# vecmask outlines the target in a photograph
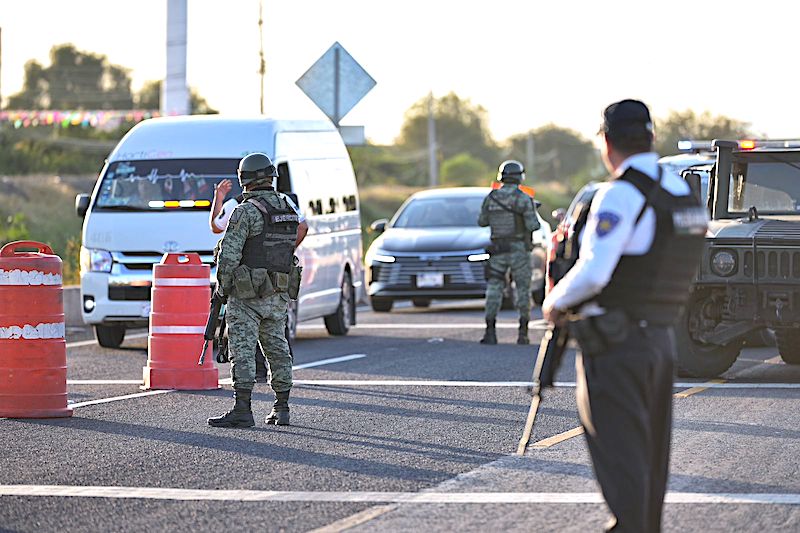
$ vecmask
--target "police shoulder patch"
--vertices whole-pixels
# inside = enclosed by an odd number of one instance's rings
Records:
[[[604,211],[597,214],[596,219],[597,219],[596,230],[597,235],[602,238],[612,232],[618,225],[621,219],[619,215],[609,211]]]

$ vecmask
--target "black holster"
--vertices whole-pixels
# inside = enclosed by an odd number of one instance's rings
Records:
[[[569,322],[569,334],[575,339],[584,355],[591,356],[599,355],[608,350],[611,345],[622,343],[627,339],[632,326],[632,322],[625,311],[618,309],[608,311],[601,315],[585,317]]]

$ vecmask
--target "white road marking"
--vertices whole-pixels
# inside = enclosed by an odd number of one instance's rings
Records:
[[[295,370],[320,366],[342,362],[364,358],[366,357],[366,354],[361,354],[354,354],[331,358],[295,365],[292,367],[294,371]]]
[[[78,408],[93,405],[101,404],[130,399],[174,392],[174,390],[157,390],[153,391],[150,391],[121,396],[100,399],[74,403],[68,403],[68,407],[73,408]]]
[[[386,329],[390,330],[415,329],[427,329],[431,330],[444,329],[485,329],[485,323],[447,323],[443,324],[431,323],[389,323],[385,324],[358,324],[351,327],[358,330],[360,329],[367,330],[377,330]],[[325,328],[323,324],[309,324],[305,325],[298,325],[298,330],[313,330]],[[546,322],[541,320],[537,320],[529,323],[529,329],[542,329],[546,328]],[[502,329],[518,329],[518,323],[498,323],[495,328]]]
[[[188,501],[266,501],[289,502],[327,502],[463,504],[601,504],[605,501],[600,493],[592,492],[381,492],[355,491],[295,491],[217,490],[137,487],[47,485],[0,485],[0,496],[88,497],[121,499],[125,498]],[[800,505],[800,493],[714,493],[668,492],[664,501],[673,504],[743,504]]]
[[[532,386],[532,382],[524,381],[467,381],[445,380],[364,380],[310,379],[306,380],[297,379],[293,382],[298,385],[347,386],[385,386],[389,387],[408,386],[447,387],[508,387],[515,388]],[[702,383],[677,382],[672,386],[676,388],[695,387],[699,385],[712,389],[716,388],[725,389],[800,389],[800,383]],[[67,385],[102,385],[125,384],[142,384],[141,380],[76,380],[67,380]],[[354,354],[354,356],[342,356],[348,359],[336,358],[304,364],[309,366],[296,365],[293,369],[306,368],[361,358],[364,354]],[[555,382],[555,388],[576,388],[576,382]],[[230,378],[220,380],[221,385],[230,384]]]
[[[352,354],[310,362],[293,366],[293,370],[308,368],[332,364],[365,358],[367,354]],[[122,379],[118,380],[67,380],[67,385],[143,385],[143,380],[129,380]],[[220,385],[226,385],[232,382],[230,378],[224,378],[218,381]],[[129,397],[137,397],[135,394]],[[118,399],[123,399],[127,397],[121,397]],[[98,400],[97,403],[103,403]]]
[[[70,342],[66,344],[67,349],[78,347],[93,345],[97,345],[97,341],[94,339],[90,339],[90,340]],[[129,335],[126,334],[125,338],[128,339],[146,338],[148,335],[148,333],[139,333],[135,334]]]

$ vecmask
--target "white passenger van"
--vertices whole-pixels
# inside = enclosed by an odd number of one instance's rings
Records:
[[[215,184],[226,177],[234,182],[230,197],[240,194],[236,173],[239,160],[248,153],[262,152],[270,156],[278,169],[277,190],[294,195],[309,224],[309,233],[297,252],[304,269],[300,295],[290,311],[290,332],[293,337],[297,322],[322,317],[330,334],[343,336],[355,322],[355,303],[363,292],[361,233],[357,187],[350,158],[338,130],[327,120],[280,120],[261,118],[234,119],[211,115],[157,118],[140,122],[119,142],[106,161],[92,194],[76,197],[77,214],[84,217],[81,254],[81,288],[83,320],[94,327],[100,346],[119,347],[128,328],[147,326],[150,309],[152,265],[159,262],[165,252],[196,252],[209,265],[218,238],[209,229],[209,212]]]

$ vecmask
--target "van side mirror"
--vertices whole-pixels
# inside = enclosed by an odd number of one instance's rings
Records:
[[[702,187],[701,178],[700,174],[692,172],[687,172],[683,176],[696,198],[703,200],[701,196],[702,191]]]
[[[297,206],[299,206],[299,203],[298,198],[296,193],[283,193]]]
[[[87,212],[90,202],[90,194],[78,194],[75,198],[75,209],[77,216],[83,218]]]
[[[375,221],[370,224],[370,230],[379,234],[385,231],[388,219],[380,219]]]

